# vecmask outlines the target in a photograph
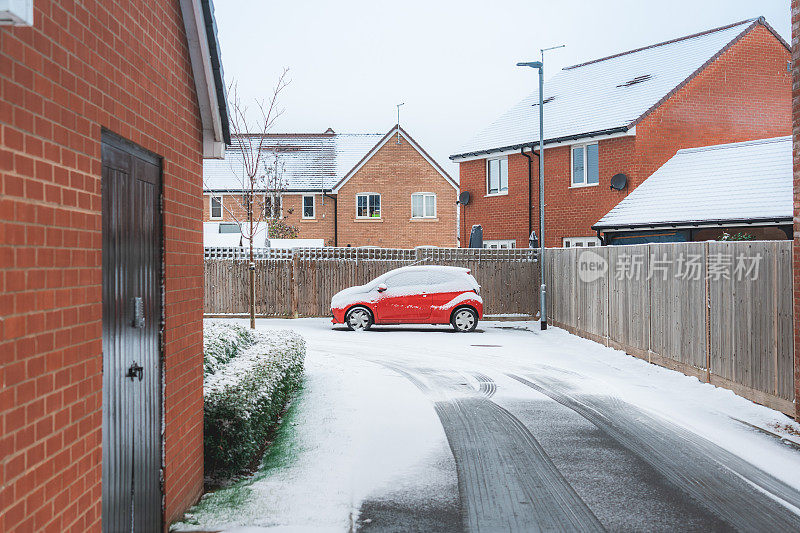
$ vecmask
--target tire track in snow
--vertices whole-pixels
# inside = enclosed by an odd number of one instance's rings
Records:
[[[535,381],[513,374],[507,374],[511,378],[542,393],[579,414],[647,463],[671,482],[686,492],[702,505],[737,529],[748,531],[800,531],[800,516],[779,502],[775,497],[800,510],[800,493],[790,486],[704,438],[667,421],[651,415],[617,398],[574,394],[566,384],[555,379],[539,378]]]
[[[383,361],[375,361],[405,377],[431,398],[446,435],[455,460],[466,529],[470,531],[603,531],[603,526],[554,465],[540,444],[525,426],[511,413],[484,397],[480,396],[459,377],[455,378],[433,370],[416,370]]]
[[[472,376],[478,381],[479,387],[479,392],[488,398],[491,398],[495,394],[497,389],[496,384],[491,378],[479,372],[471,372]]]

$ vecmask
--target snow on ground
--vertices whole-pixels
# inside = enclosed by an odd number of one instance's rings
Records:
[[[391,366],[463,371],[464,379],[476,386],[474,372],[489,376],[497,386],[496,397],[502,399],[546,397],[507,376],[506,372],[568,380],[570,386],[582,393],[616,397],[676,423],[718,444],[800,490],[800,451],[741,422],[772,430],[776,423],[800,430],[800,426],[781,413],[753,403],[730,392],[553,328],[541,333],[536,322],[482,322],[474,334],[457,334],[445,326],[374,327],[371,331],[358,333],[331,327],[329,319],[273,320],[258,320],[258,328],[292,328],[307,340],[306,382],[288,418],[289,452],[278,463],[233,487],[207,496],[178,529],[248,531],[265,528],[289,531],[329,530],[340,531],[351,528],[364,501],[397,490],[430,494],[433,499],[455,486],[455,480],[445,436],[430,400]],[[786,434],[786,438],[800,443],[800,438]]]

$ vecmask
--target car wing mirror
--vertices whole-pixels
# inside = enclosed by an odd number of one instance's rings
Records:
[[[381,293],[387,290],[388,289],[387,285],[386,285],[382,283],[377,286],[377,292]]]

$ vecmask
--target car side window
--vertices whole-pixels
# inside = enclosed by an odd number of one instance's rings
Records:
[[[385,283],[390,289],[402,287],[421,286],[428,285],[429,283],[428,277],[425,272],[419,271],[421,272],[402,272],[394,275],[386,279]]]

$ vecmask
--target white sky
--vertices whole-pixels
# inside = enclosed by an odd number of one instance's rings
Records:
[[[323,132],[329,127],[340,133],[383,133],[396,123],[396,104],[402,102],[401,124],[435,158],[457,177],[457,168],[447,157],[481,128],[534,89],[536,71],[514,66],[517,61],[538,59],[540,48],[561,44],[567,47],[547,54],[545,80],[565,66],[762,15],[788,42],[790,34],[790,0],[614,0],[442,1],[438,0],[391,2],[353,0],[317,1],[216,0],[215,5],[226,82],[237,81],[244,103],[267,97],[284,66],[289,68],[291,83],[282,94],[281,105],[286,110],[274,127],[273,132]]]

